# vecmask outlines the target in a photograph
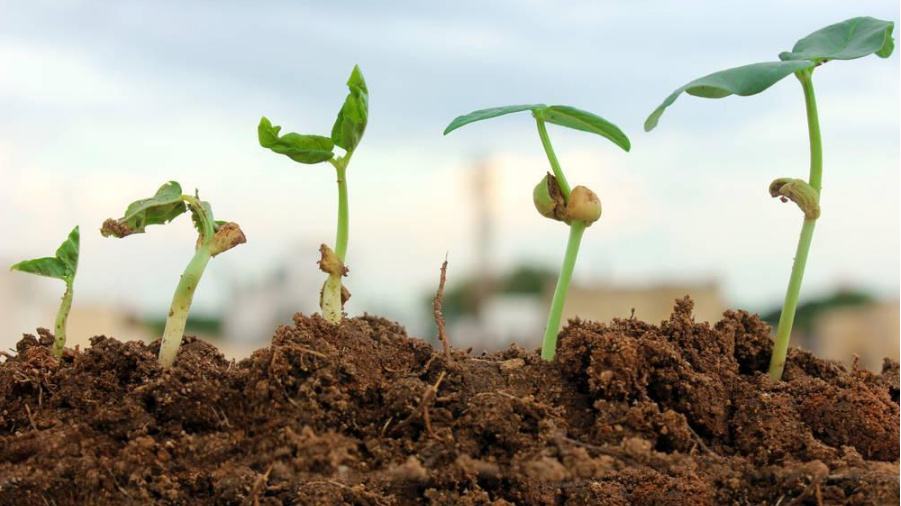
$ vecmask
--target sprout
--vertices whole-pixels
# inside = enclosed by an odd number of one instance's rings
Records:
[[[368,89],[359,67],[355,66],[347,82],[350,91],[333,125],[330,137],[292,133],[280,135],[281,126],[273,126],[267,117],[261,118],[258,128],[258,136],[260,145],[302,164],[315,164],[327,161],[333,165],[337,172],[338,196],[338,216],[336,242],[333,250],[324,244],[320,247],[321,258],[319,262],[320,269],[328,275],[321,291],[320,306],[325,319],[338,325],[343,317],[343,306],[350,296],[349,292],[342,284],[342,277],[347,275],[348,270],[344,263],[348,244],[349,226],[348,193],[346,174],[348,164],[365,131],[368,118]],[[335,157],[334,146],[344,149],[344,156]]]
[[[57,249],[54,257],[45,257],[20,262],[13,265],[9,269],[58,279],[65,282],[66,288],[59,307],[55,323],[55,338],[52,349],[52,354],[56,357],[61,357],[66,341],[66,329],[67,319],[71,308],[73,296],[73,284],[77,269],[80,246],[80,235],[79,228],[77,225],[70,233],[67,238]]]
[[[769,188],[770,196],[780,198],[783,202],[792,201],[804,212],[804,219],[785,299],[776,332],[774,348],[769,369],[769,376],[776,381],[781,378],[784,367],[802,280],[816,222],[820,214],[819,198],[822,187],[822,147],[817,109],[812,79],[814,68],[833,60],[850,60],[873,54],[883,58],[889,57],[894,49],[893,23],[868,17],[856,17],[821,29],[799,40],[791,51],[779,54],[780,61],[757,63],[717,72],[695,80],[675,90],[647,119],[644,126],[646,131],[653,130],[667,107],[673,104],[682,92],[705,98],[721,98],[732,95],[747,96],[760,93],[789,75],[794,74],[800,82],[805,99],[810,147],[810,167],[808,181],[795,178],[780,178],[773,181]]]
[[[549,361],[554,360],[558,335],[565,300],[584,230],[601,217],[601,204],[596,194],[585,186],[577,186],[571,189],[554,152],[546,127],[546,122],[599,135],[606,138],[627,152],[631,147],[629,139],[618,127],[597,115],[572,107],[559,105],[527,104],[479,110],[454,119],[444,131],[445,135],[460,127],[474,122],[522,111],[531,111],[536,123],[540,139],[553,172],[546,174],[533,190],[533,201],[538,212],[544,217],[565,223],[571,228],[565,255],[551,305],[542,345],[542,358]]]
[[[167,223],[187,211],[191,213],[194,224],[198,232],[195,253],[181,277],[172,300],[160,346],[159,359],[162,367],[170,367],[174,361],[181,343],[194,293],[209,259],[247,241],[237,223],[215,221],[210,204],[200,200],[196,192],[194,196],[183,194],[181,186],[174,180],[161,186],[153,197],[130,203],[122,218],[105,220],[100,231],[104,237],[112,236],[120,238],[145,231],[146,226]]]

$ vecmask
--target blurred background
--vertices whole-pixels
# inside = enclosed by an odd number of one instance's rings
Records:
[[[451,118],[478,108],[518,103],[563,103],[593,111],[620,125],[633,140],[629,155],[602,138],[551,126],[551,136],[569,180],[597,191],[605,214],[585,235],[565,313],[595,319],[635,316],[653,322],[667,317],[676,296],[694,296],[697,319],[715,322],[726,308],[744,308],[777,320],[802,219],[797,209],[769,198],[766,186],[776,177],[807,177],[808,147],[802,91],[790,77],[757,97],[705,100],[684,96],[668,111],[653,134],[641,131],[645,116],[673,89],[696,77],[728,67],[771,59],[814,29],[861,14],[899,21],[898,3],[885,1],[631,2],[408,2],[156,2],[0,2],[0,265],[51,254],[76,223],[82,228],[81,256],[69,342],[84,346],[93,334],[145,340],[159,335],[177,279],[192,254],[195,234],[188,218],[123,240],[103,239],[97,230],[104,218],[120,216],[129,202],[149,195],[171,178],[210,201],[218,218],[240,222],[249,242],[211,262],[196,294],[189,331],[216,342],[229,356],[241,357],[267,342],[277,324],[288,322],[295,311],[314,313],[323,276],[316,268],[318,244],[335,240],[336,190],[331,166],[301,166],[258,147],[255,126],[263,113],[289,131],[327,135],[346,92],[345,81],[354,64],[360,64],[370,87],[370,125],[349,169],[351,218],[347,312],[378,314],[403,323],[411,335],[435,339],[429,308],[443,258],[449,259],[446,311],[453,344],[491,350],[513,342],[538,347],[551,290],[565,247],[567,228],[541,217],[532,208],[531,189],[548,168],[532,121],[526,113],[477,124],[445,137],[440,134]],[[807,269],[794,342],[831,358],[878,367],[883,356],[899,357],[899,56],[886,60],[873,57],[827,65],[817,72],[816,83],[825,150],[823,209]],[[23,332],[52,325],[63,283],[0,269],[0,349],[12,348]]]

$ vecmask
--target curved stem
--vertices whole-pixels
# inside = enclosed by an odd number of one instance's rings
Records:
[[[536,117],[536,122],[540,138],[548,159],[551,165],[552,170],[566,202],[568,201],[571,190],[570,186],[561,168],[550,141],[544,120]]]
[[[208,245],[204,245],[197,249],[181,277],[172,300],[160,346],[159,358],[161,365],[165,368],[170,367],[174,361],[182,340],[190,308],[196,288],[211,257]]]
[[[822,188],[822,145],[816,100],[812,80],[812,71],[808,71],[800,79],[805,96],[805,102],[807,115],[810,150],[810,166],[809,179],[808,183],[819,192]]]
[[[815,219],[805,219],[801,230],[788,287],[777,327],[773,351],[768,373],[772,380],[779,380],[783,374],[794,319],[799,299],[801,285],[811,244],[816,221]],[[822,182],[822,146],[816,102],[812,81],[812,71],[806,71],[797,75],[804,89],[810,145],[810,168],[809,183],[819,194]]]
[[[52,349],[52,354],[57,358],[61,356],[66,342],[66,325],[68,316],[71,308],[73,296],[73,286],[71,281],[66,281],[66,289],[61,301],[56,318],[55,325],[55,340]]]
[[[543,340],[541,356],[548,361],[552,361],[556,353],[557,335],[559,330],[566,296],[571,280],[581,240],[586,227],[582,221],[575,221],[570,224],[570,232],[565,255],[551,304],[546,328]]]

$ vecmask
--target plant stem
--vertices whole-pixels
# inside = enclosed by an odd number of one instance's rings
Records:
[[[586,226],[582,221],[575,221],[570,224],[570,232],[565,255],[553,297],[543,340],[541,357],[545,360],[550,361],[554,359],[556,352],[557,336],[561,321],[566,296],[573,272],[581,240]]]
[[[567,203],[568,201],[571,189],[561,168],[550,141],[544,120],[540,118],[536,117],[536,122],[540,138],[558,185]]]
[[[196,288],[211,257],[209,243],[205,243],[198,248],[181,277],[173,297],[160,346],[159,359],[162,367],[167,368],[173,364],[182,340],[190,308]]]
[[[802,281],[815,226],[816,219],[805,219],[802,227],[786,295],[776,332],[775,342],[768,373],[771,379],[778,381],[781,377],[784,369],[790,337],[799,298]],[[797,75],[804,91],[810,144],[810,166],[809,183],[819,194],[822,182],[822,146],[816,101],[812,81],[812,71],[805,71]]]
[[[335,246],[335,253],[342,262],[344,263],[348,244],[349,230],[349,215],[348,192],[346,173],[347,161],[350,155],[348,154],[344,161],[336,166],[338,190],[338,218],[336,239]]]
[[[66,289],[61,301],[58,311],[55,323],[55,340],[53,344],[52,351],[53,356],[58,358],[62,355],[66,340],[66,325],[68,316],[71,308],[73,296],[73,286],[71,281],[66,281]]]
[[[349,216],[348,191],[346,175],[347,164],[353,152],[348,152],[345,156],[332,162],[337,171],[338,197],[338,215],[336,239],[334,251],[339,260],[344,263],[346,256],[349,234]],[[323,286],[320,304],[323,316],[328,321],[335,324],[339,324],[343,317],[342,290],[342,283],[341,276],[336,274],[330,274]]]

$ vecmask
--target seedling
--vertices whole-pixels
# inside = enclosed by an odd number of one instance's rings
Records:
[[[112,236],[120,238],[145,231],[146,226],[168,223],[185,212],[191,212],[194,225],[198,232],[194,255],[181,277],[173,297],[160,346],[159,359],[162,367],[171,367],[181,343],[194,293],[206,266],[211,258],[247,241],[237,223],[214,220],[210,203],[200,200],[196,192],[194,196],[183,194],[181,186],[176,181],[170,181],[161,186],[153,197],[136,201],[129,205],[122,218],[105,220],[100,231],[104,237]]]
[[[628,138],[618,127],[597,115],[572,107],[560,105],[528,104],[478,110],[454,119],[444,131],[445,135],[458,128],[474,122],[523,111],[531,111],[536,123],[539,136],[553,173],[547,173],[536,186],[533,192],[533,201],[539,213],[550,219],[566,223],[570,229],[566,251],[552,301],[542,345],[542,358],[551,362],[555,357],[557,338],[566,296],[583,234],[586,228],[599,219],[601,214],[601,204],[596,194],[585,186],[570,187],[554,151],[545,124],[550,123],[599,135],[606,138],[627,152],[631,146]]]
[[[665,110],[683,93],[705,98],[723,98],[731,95],[748,96],[760,93],[787,76],[794,74],[800,82],[805,99],[810,148],[810,167],[808,180],[793,178],[778,178],[769,185],[769,194],[785,202],[791,200],[803,211],[804,219],[785,299],[778,324],[769,370],[770,377],[776,380],[781,378],[784,367],[802,280],[816,222],[820,214],[820,194],[822,187],[822,147],[817,109],[812,79],[815,68],[833,60],[851,60],[874,54],[883,58],[889,57],[894,49],[893,23],[868,17],[858,17],[825,27],[799,40],[791,51],[778,54],[780,61],[757,63],[720,71],[695,80],[675,90],[647,119],[644,126],[646,131],[652,130]]]
[[[338,189],[338,215],[336,239],[334,249],[322,244],[320,248],[321,258],[319,262],[320,269],[328,275],[321,291],[320,305],[324,319],[338,325],[343,317],[343,306],[351,294],[342,284],[342,277],[347,275],[348,270],[345,264],[349,232],[348,190],[346,172],[350,160],[364,133],[368,118],[368,90],[360,68],[355,66],[347,82],[349,93],[333,125],[330,137],[293,133],[279,135],[281,127],[273,125],[265,116],[261,118],[258,128],[258,136],[260,145],[302,164],[316,164],[328,161],[336,169]],[[336,146],[344,150],[344,156],[336,156],[334,150]]]
[[[79,229],[77,225],[70,233],[67,238],[57,249],[54,257],[46,257],[23,261],[12,265],[10,269],[33,274],[59,279],[65,282],[66,288],[57,313],[55,324],[54,342],[51,353],[56,357],[61,357],[66,341],[66,326],[73,299],[73,284],[77,269],[80,246],[80,236]]]

